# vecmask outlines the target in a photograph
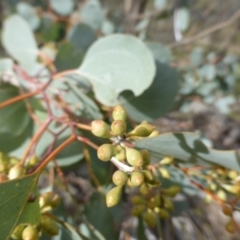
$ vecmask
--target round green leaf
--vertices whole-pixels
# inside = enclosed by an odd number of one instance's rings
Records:
[[[2,44],[6,51],[25,68],[28,69],[32,69],[32,68],[35,64],[37,60],[38,52],[38,48],[32,31],[29,24],[21,17],[18,15],[13,15],[9,17],[3,22],[2,40]]]
[[[16,7],[17,9],[18,14],[20,14],[29,24],[34,31],[38,29],[40,25],[40,19],[36,12],[35,8],[33,8],[30,4],[23,2],[19,2]]]
[[[188,28],[190,24],[190,13],[188,9],[184,7],[182,7],[178,9],[175,12],[174,17],[174,21],[176,29],[177,29],[182,32],[186,31]]]
[[[105,13],[103,9],[102,8],[101,3],[97,0],[88,0],[83,6],[80,11],[80,18],[82,21],[83,22],[90,26],[95,30],[96,30],[100,29],[102,25],[105,18]]]
[[[87,25],[83,24],[79,24],[70,29],[70,30],[67,37],[70,42],[77,48],[83,49],[86,50],[97,38],[97,37],[94,31]]]
[[[74,7],[74,1],[72,0],[50,0],[50,5],[53,10],[58,14],[63,16],[67,16],[68,15],[73,11]]]
[[[138,96],[152,84],[156,69],[153,57],[152,55],[145,45],[138,39],[132,36],[120,34],[115,34],[113,35],[102,38],[93,44],[88,51],[84,60],[79,69],[80,73],[85,76],[91,81],[96,98],[98,100],[102,103],[108,106],[112,106],[118,103],[117,99],[120,92],[124,90],[129,90],[133,91],[134,95]]]
[[[178,89],[178,76],[175,70],[164,64],[156,62],[157,70],[155,78],[152,85],[141,95],[135,98],[131,91],[126,91],[120,94],[120,101],[123,106],[126,110],[130,117],[139,122],[145,120],[150,121],[150,122],[158,118],[166,113],[172,105]]]

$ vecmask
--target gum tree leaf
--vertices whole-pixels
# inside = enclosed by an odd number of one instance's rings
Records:
[[[178,9],[177,9],[174,15],[174,22],[175,26],[179,31],[183,32],[187,30],[190,24],[190,13],[188,9],[189,8],[182,7]]]
[[[146,42],[146,44],[149,49],[152,53],[155,59],[156,60],[162,63],[169,64],[171,63],[172,59],[171,51],[165,46],[161,44],[153,42]]]
[[[50,5],[53,10],[58,14],[63,16],[67,16],[68,15],[73,11],[74,7],[74,1],[72,0],[50,0]]]
[[[85,23],[91,27],[95,30],[99,30],[101,27],[105,18],[105,13],[103,9],[102,8],[100,1],[96,0],[88,0],[83,6],[80,11],[80,19]]]
[[[4,108],[0,109],[0,142],[4,140],[5,141],[15,141],[15,138],[19,137],[26,132],[32,120],[31,119],[28,113],[24,102],[20,100],[20,102],[15,103],[8,106]],[[19,93],[17,88],[10,85],[1,85],[0,90],[0,102],[3,102],[14,97],[18,95]]]
[[[70,29],[67,36],[68,39],[72,44],[74,46],[77,48],[87,50],[92,43],[97,39],[97,37],[94,31],[88,25],[79,23],[81,24],[79,24]]]
[[[16,7],[18,14],[22,16],[29,24],[30,25],[32,30],[34,31],[38,29],[39,27],[41,22],[39,17],[36,12],[35,8],[30,5],[30,4],[23,2],[19,2]]]
[[[120,101],[123,106],[126,110],[130,117],[139,122],[146,120],[151,122],[156,119],[165,114],[169,109],[172,105],[178,89],[178,76],[175,70],[164,64],[158,62],[156,63],[157,69],[156,75],[152,84],[142,95],[135,98],[131,91],[126,91],[120,94]]]
[[[89,49],[82,64],[79,69],[80,73],[89,79],[92,84],[96,99],[108,106],[113,106],[118,103],[117,98],[120,92],[124,90],[129,90],[133,91],[134,95],[137,96],[141,95],[152,83],[156,69],[153,57],[145,45],[138,39],[132,36],[120,34],[116,34],[102,38],[93,44]]]
[[[38,48],[32,31],[28,23],[23,18],[16,14],[8,17],[3,23],[2,40],[2,44],[5,50],[26,69],[29,70],[34,66],[37,60],[38,52]]]
[[[240,161],[239,157],[235,151],[221,151],[207,148],[200,140],[198,135],[194,133],[166,133],[156,137],[144,139],[136,141],[136,147],[139,148],[147,149],[156,157],[155,161],[157,162],[161,160],[161,157],[165,156],[169,156],[173,157],[183,163],[190,163],[206,165],[219,165],[233,170],[240,171]]]
[[[40,221],[40,210],[39,205],[38,198],[33,202],[29,202],[27,201],[30,194],[38,195],[37,186],[38,177],[38,173],[28,175],[20,178],[4,182],[0,184],[0,196],[1,194],[0,203],[0,235],[2,239],[9,239],[12,232],[17,225],[21,223],[27,223],[35,225],[38,225]]]

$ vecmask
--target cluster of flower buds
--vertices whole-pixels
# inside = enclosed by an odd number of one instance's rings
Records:
[[[140,191],[140,195],[136,195],[132,197],[132,202],[134,206],[132,210],[132,215],[139,217],[142,217],[148,226],[152,228],[156,226],[158,216],[159,217],[163,219],[166,219],[170,217],[170,214],[173,210],[173,204],[170,198],[176,196],[181,190],[179,186],[174,185],[166,189],[160,189],[158,188],[156,193],[153,192],[153,188],[146,183],[143,183],[140,188],[139,191]]]
[[[25,167],[20,163],[20,159],[16,158],[17,157],[8,156],[8,155],[1,152],[0,153],[0,183],[5,182],[5,181],[15,179],[25,175],[26,174],[26,170],[30,168],[35,165],[38,161],[38,158],[35,156],[31,157],[28,162],[27,166]]]
[[[123,107],[119,105],[114,108],[112,114],[113,120],[111,126],[108,126],[108,124],[102,120],[96,120],[92,122],[91,127],[92,133],[96,136],[110,139],[113,143],[106,143],[100,146],[97,151],[97,155],[100,160],[105,161],[109,161],[113,158],[122,163],[133,168],[133,172],[132,170],[131,173],[120,170],[116,171],[113,175],[113,183],[117,186],[108,192],[106,198],[106,202],[109,207],[116,205],[120,201],[123,186],[126,184],[133,187],[139,186],[146,181],[153,184],[159,184],[158,178],[154,177],[152,173],[144,168],[150,163],[150,155],[148,151],[143,149],[139,150],[132,147],[127,146],[124,142],[133,139],[145,137],[150,137],[157,136],[159,133],[156,131],[154,126],[145,121],[144,121],[133,129],[131,132],[127,132],[126,120],[127,114]]]
[[[32,225],[27,223],[23,223],[16,226],[11,236],[12,239],[21,240],[38,240],[40,235],[42,235],[42,231],[47,234],[47,235],[52,236],[58,235],[59,231],[59,229],[57,223],[50,217],[46,214],[46,212],[56,208],[59,205],[60,201],[60,196],[53,192],[48,192],[41,194],[39,197],[39,204],[41,213],[40,220],[40,225],[36,226],[37,225]]]

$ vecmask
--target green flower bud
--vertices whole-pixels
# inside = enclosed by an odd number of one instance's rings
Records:
[[[169,211],[171,212],[172,210],[173,212],[174,206],[171,200],[167,198],[164,197],[164,208]]]
[[[9,164],[4,162],[3,162],[1,163],[0,164],[0,173],[7,173],[9,169]]]
[[[230,233],[234,233],[236,230],[235,224],[233,219],[231,217],[230,219],[225,226],[226,231]]]
[[[22,239],[22,235],[23,231],[26,226],[26,224],[20,224],[16,226],[12,234],[11,233],[11,238],[14,239],[18,240]]]
[[[54,220],[47,216],[43,215],[41,215],[41,220],[40,218],[41,224],[41,226],[44,232],[48,235],[53,236],[58,235],[59,231],[59,230],[58,226]]]
[[[160,162],[161,165],[167,165],[172,163],[174,159],[171,157],[164,157]]]
[[[172,186],[164,190],[165,195],[166,194],[170,197],[175,197],[180,191],[181,193],[181,188],[179,186],[175,185]]]
[[[233,180],[234,180],[238,177],[238,173],[236,171],[232,170],[231,169],[228,173],[228,177]]]
[[[126,158],[126,156],[125,149],[123,148],[119,145],[118,145],[115,147],[114,156],[118,161],[124,162]]]
[[[139,186],[143,184],[145,179],[143,173],[139,172],[132,172],[130,176],[131,182],[133,185],[134,186]]]
[[[160,135],[158,134],[160,134],[158,130],[153,130],[152,133],[147,137],[155,137]]]
[[[4,173],[0,173],[0,183],[2,183],[8,180],[9,180],[7,174]]]
[[[161,167],[160,169],[159,167],[159,171],[162,177],[165,178],[169,179],[171,177],[169,171],[165,168]]]
[[[34,155],[34,156],[31,157],[28,162],[27,167],[30,168],[37,164],[39,162],[39,158],[38,157]]]
[[[142,166],[146,166],[150,164],[151,158],[148,150],[143,150],[145,149],[141,150],[140,149],[141,154],[142,154],[144,162],[144,165]]]
[[[29,225],[23,230],[22,235],[22,239],[25,240],[38,240],[39,238],[38,230],[37,230],[36,226]]]
[[[124,121],[120,120],[116,120],[112,122],[111,127],[112,132],[116,135],[123,135],[126,131],[126,123]]]
[[[18,164],[20,161],[20,159],[16,157],[10,157],[9,160],[10,165],[12,166]]]
[[[126,112],[122,106],[121,105],[117,105],[119,106],[114,107],[114,109],[112,113],[113,119],[116,120],[120,120],[125,121],[127,116]]]
[[[148,211],[144,212],[143,217],[144,220],[150,228],[154,228],[156,225],[156,218],[153,211],[151,209],[147,209],[147,210]]]
[[[122,191],[122,186],[117,186],[115,187],[108,192],[106,196],[106,203],[107,207],[112,207],[116,205],[120,202]]]
[[[91,125],[92,133],[96,136],[104,138],[109,138],[111,137],[109,127],[106,122],[105,122],[102,120],[96,120],[92,121]]]
[[[112,177],[113,182],[115,185],[122,186],[126,184],[128,180],[128,174],[121,170],[117,170],[116,173],[115,171]]]
[[[109,161],[114,155],[114,149],[115,147],[111,144],[104,144],[100,146],[97,151],[97,155],[100,160],[105,161]]]
[[[161,196],[158,194],[156,195],[150,199],[150,202],[152,202],[154,206],[155,207],[159,207],[161,204]]]
[[[143,126],[141,126],[139,125],[130,132],[125,135],[128,137],[135,137],[133,136],[142,137],[147,137],[149,135],[149,131]]]
[[[145,210],[146,209],[146,205],[142,204],[137,204],[139,205],[135,205],[132,210],[132,212],[131,212],[133,216],[141,216]]]
[[[227,195],[225,191],[221,189],[217,191],[217,196],[220,200],[225,201],[227,200]]]
[[[233,209],[230,205],[224,204],[222,207],[222,211],[225,215],[230,216],[232,216]]]
[[[8,177],[11,181],[11,179],[15,179],[20,177],[24,175],[25,175],[26,171],[26,170],[22,165],[18,164],[16,165],[15,165],[11,168],[10,169],[8,175]]]
[[[144,127],[148,130],[149,134],[150,135],[154,130],[155,128],[156,127],[150,124],[146,121],[144,121],[138,126],[143,126]]]
[[[154,176],[151,171],[147,170],[143,170],[142,172],[144,175],[146,181],[149,182],[153,181],[154,177]]]
[[[131,200],[134,205],[142,204],[146,204],[146,200],[141,197],[141,196],[136,195],[132,197]]]
[[[41,209],[41,212],[45,212],[53,209],[57,207],[60,203],[60,196],[57,194],[53,192],[46,192],[42,194],[41,194],[39,198],[39,205]]]
[[[148,185],[145,183],[143,183],[140,188],[140,193],[145,196],[149,195],[150,190]]]
[[[157,176],[154,176],[153,174],[153,179],[151,181],[147,181],[148,185],[152,187],[154,187],[160,185],[160,181]]]
[[[133,148],[126,148],[126,157],[127,161],[131,166],[136,167],[142,167],[144,164],[144,160],[142,155],[141,152]]]
[[[164,219],[168,219],[170,216],[169,212],[165,209],[157,207],[153,209],[155,210],[154,211],[158,214],[160,218]]]

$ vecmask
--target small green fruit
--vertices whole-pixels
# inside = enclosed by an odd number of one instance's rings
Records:
[[[232,234],[233,233],[237,230],[236,229],[234,221],[231,217],[230,219],[226,225],[225,226],[226,231]]]
[[[153,209],[155,210],[154,211],[158,214],[160,218],[165,219],[169,218],[170,216],[169,212],[165,209],[157,207]]]
[[[160,173],[163,178],[165,178],[169,179],[171,177],[169,172],[166,168],[160,167],[159,170]]]
[[[4,162],[3,162],[1,163],[0,164],[0,173],[7,173],[9,169],[9,164]]]
[[[26,170],[22,165],[18,164],[14,165],[14,166],[10,168],[8,175],[8,177],[11,181],[11,179],[15,179],[24,175],[25,175],[26,171]]]
[[[39,158],[38,157],[34,155],[34,156],[31,157],[28,162],[27,167],[30,168],[37,164],[39,162]]]
[[[132,174],[131,172],[130,178],[131,182],[133,185],[134,186],[139,186],[143,184],[145,179],[143,173],[139,172],[133,172]]]
[[[102,120],[94,120],[93,122],[92,120],[91,127],[92,133],[96,136],[104,138],[109,138],[111,137],[109,127],[106,122],[105,122]]]
[[[141,196],[136,195],[132,197],[131,200],[134,205],[142,204],[146,204],[146,200],[141,197]]]
[[[39,238],[38,230],[37,230],[36,226],[30,225],[29,225],[23,230],[22,235],[22,239],[25,240],[38,240]]]
[[[100,146],[97,151],[97,155],[100,160],[105,161],[109,161],[114,155],[114,146],[111,144],[104,144]]]
[[[9,156],[6,154],[2,152],[0,152],[0,163],[8,163],[9,161]]]
[[[108,192],[106,196],[106,203],[107,207],[112,207],[116,205],[120,202],[122,191],[122,186],[117,186],[115,187]]]
[[[150,202],[152,202],[154,206],[155,207],[159,207],[161,204],[161,196],[158,194],[156,195],[150,199]]]
[[[151,181],[147,181],[148,185],[152,187],[153,187],[157,186],[161,184],[160,181],[157,176],[153,175],[153,179]]]
[[[143,126],[148,130],[149,134],[150,135],[154,130],[155,128],[156,127],[150,124],[146,121],[141,121],[143,122],[139,125],[142,126]]]
[[[40,218],[41,224],[41,226],[44,232],[48,235],[53,236],[58,235],[59,231],[59,230],[58,226],[54,220],[47,216],[43,215],[41,215],[41,220]]]
[[[144,162],[144,165],[142,166],[146,166],[150,164],[151,158],[148,150],[143,150],[145,149],[141,150],[140,149],[141,154],[142,154]]]
[[[167,210],[171,212],[172,210],[173,212],[174,206],[171,200],[165,197],[164,198],[164,202],[163,200],[164,206],[164,208]]]
[[[149,134],[148,129],[143,126],[141,126],[139,125],[130,132],[125,135],[128,137],[135,137],[133,136],[142,137],[147,137]]]
[[[144,160],[142,155],[141,152],[133,148],[126,148],[126,157],[127,161],[131,166],[138,167],[142,167],[144,164]]]
[[[174,159],[171,157],[164,157],[160,162],[161,165],[168,165],[172,163]]]
[[[160,135],[158,134],[160,134],[158,130],[153,130],[153,132],[147,137],[155,137]]]
[[[128,180],[128,176],[125,172],[121,170],[117,170],[116,173],[115,171],[112,177],[113,182],[115,185],[122,186],[126,184]]]
[[[149,227],[152,228],[156,226],[156,218],[153,211],[151,209],[147,209],[147,210],[145,213],[144,211],[143,218]]]
[[[120,120],[125,121],[127,116],[126,112],[122,106],[121,105],[117,105],[119,106],[114,107],[112,114],[114,120]]]
[[[126,123],[124,121],[120,120],[116,120],[112,122],[111,127],[112,132],[116,135],[123,135],[126,131]]]
[[[230,216],[232,216],[233,209],[232,208],[230,205],[224,204],[222,207],[222,211],[225,215]]]
[[[150,191],[149,186],[145,183],[143,183],[140,188],[140,193],[145,196],[149,195]]]
[[[114,156],[118,161],[124,162],[126,158],[126,156],[125,149],[123,148],[119,145],[118,145],[115,147]]]
[[[135,205],[132,210],[132,215],[135,216],[141,216],[145,210],[146,209],[146,205],[142,204],[137,204],[139,205]]]
[[[22,235],[23,231],[26,226],[26,224],[20,224],[16,226],[12,234],[11,233],[11,238],[14,239],[18,240],[22,239]]]
[[[168,196],[173,198],[174,197],[180,192],[181,192],[181,188],[179,186],[175,185],[172,186],[164,190],[164,193],[168,195]]]
[[[151,171],[147,170],[143,170],[142,172],[144,175],[146,181],[149,182],[153,181],[154,177]]]
[[[41,212],[45,212],[53,209],[57,207],[60,203],[60,196],[57,194],[53,192],[46,192],[42,194],[41,194],[39,198],[39,203],[41,210]]]

